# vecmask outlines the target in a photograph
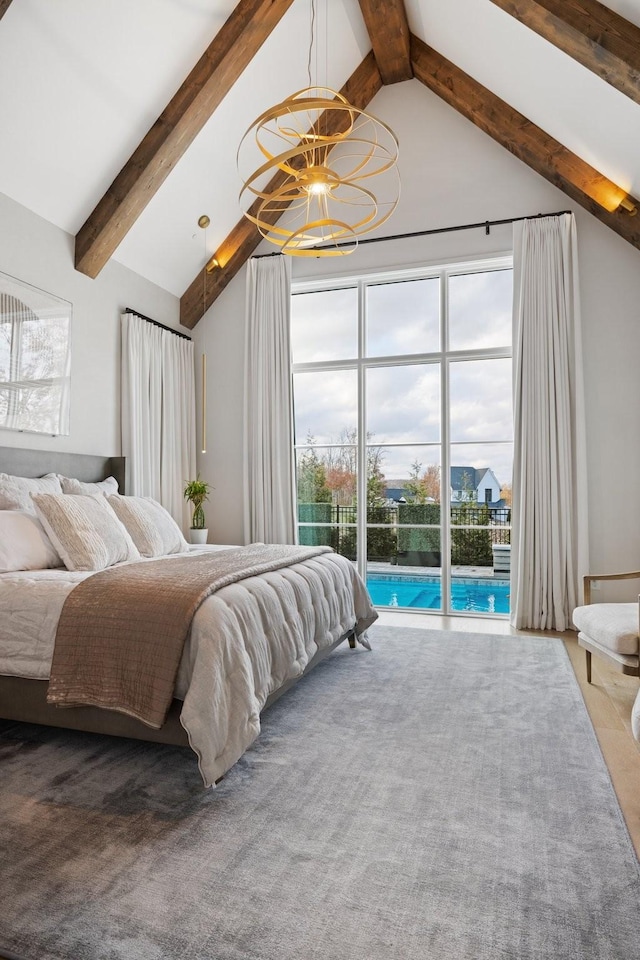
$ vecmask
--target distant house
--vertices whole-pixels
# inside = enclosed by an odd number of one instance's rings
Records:
[[[451,466],[450,473],[451,502],[468,502],[485,503],[489,505],[496,505],[500,499],[500,484],[492,470],[488,468],[477,469],[469,466]]]
[[[404,502],[410,498],[410,496],[406,489],[407,479],[390,479],[386,481],[386,485],[384,493],[385,498],[391,502]]]
[[[486,504],[492,507],[499,507],[505,505],[500,496],[500,484],[492,470],[488,468],[476,468],[469,466],[451,466],[450,471],[450,499],[452,504],[464,502]],[[389,502],[403,502],[412,498],[406,487],[408,480],[404,479],[389,479],[384,493],[386,498]]]

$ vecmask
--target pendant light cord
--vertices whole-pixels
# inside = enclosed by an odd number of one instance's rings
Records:
[[[310,32],[310,39],[307,66],[308,82],[308,86],[312,87],[311,68],[311,63],[314,45],[315,19],[316,12],[315,9],[315,0],[311,0]]]

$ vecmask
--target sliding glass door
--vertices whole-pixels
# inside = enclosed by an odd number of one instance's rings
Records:
[[[301,543],[328,544],[358,564],[377,605],[438,612],[508,613],[508,566],[512,448],[511,413],[511,261],[486,262],[297,286],[292,299],[292,333],[299,534]]]

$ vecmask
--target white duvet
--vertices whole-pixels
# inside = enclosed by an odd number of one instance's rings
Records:
[[[212,786],[241,756],[260,731],[259,714],[268,696],[288,680],[299,676],[314,655],[354,628],[363,631],[376,617],[364,584],[350,562],[337,554],[323,554],[301,563],[227,586],[207,598],[196,613],[179,668],[176,696],[184,701],[180,720],[198,757],[199,768],[206,786]],[[48,680],[58,618],[67,595],[79,581],[92,574],[56,569],[0,575],[0,674]]]

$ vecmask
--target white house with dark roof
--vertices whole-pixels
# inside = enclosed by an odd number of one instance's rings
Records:
[[[469,466],[451,466],[450,473],[451,502],[472,502],[494,504],[500,500],[500,484],[492,470],[488,468],[476,468]]]
[[[469,502],[496,506],[501,500],[500,494],[501,488],[500,484],[491,468],[477,468],[469,466],[451,466],[450,471],[450,503]],[[408,479],[388,479],[385,491],[385,497],[389,500],[394,501],[409,500],[411,496],[407,489]]]

